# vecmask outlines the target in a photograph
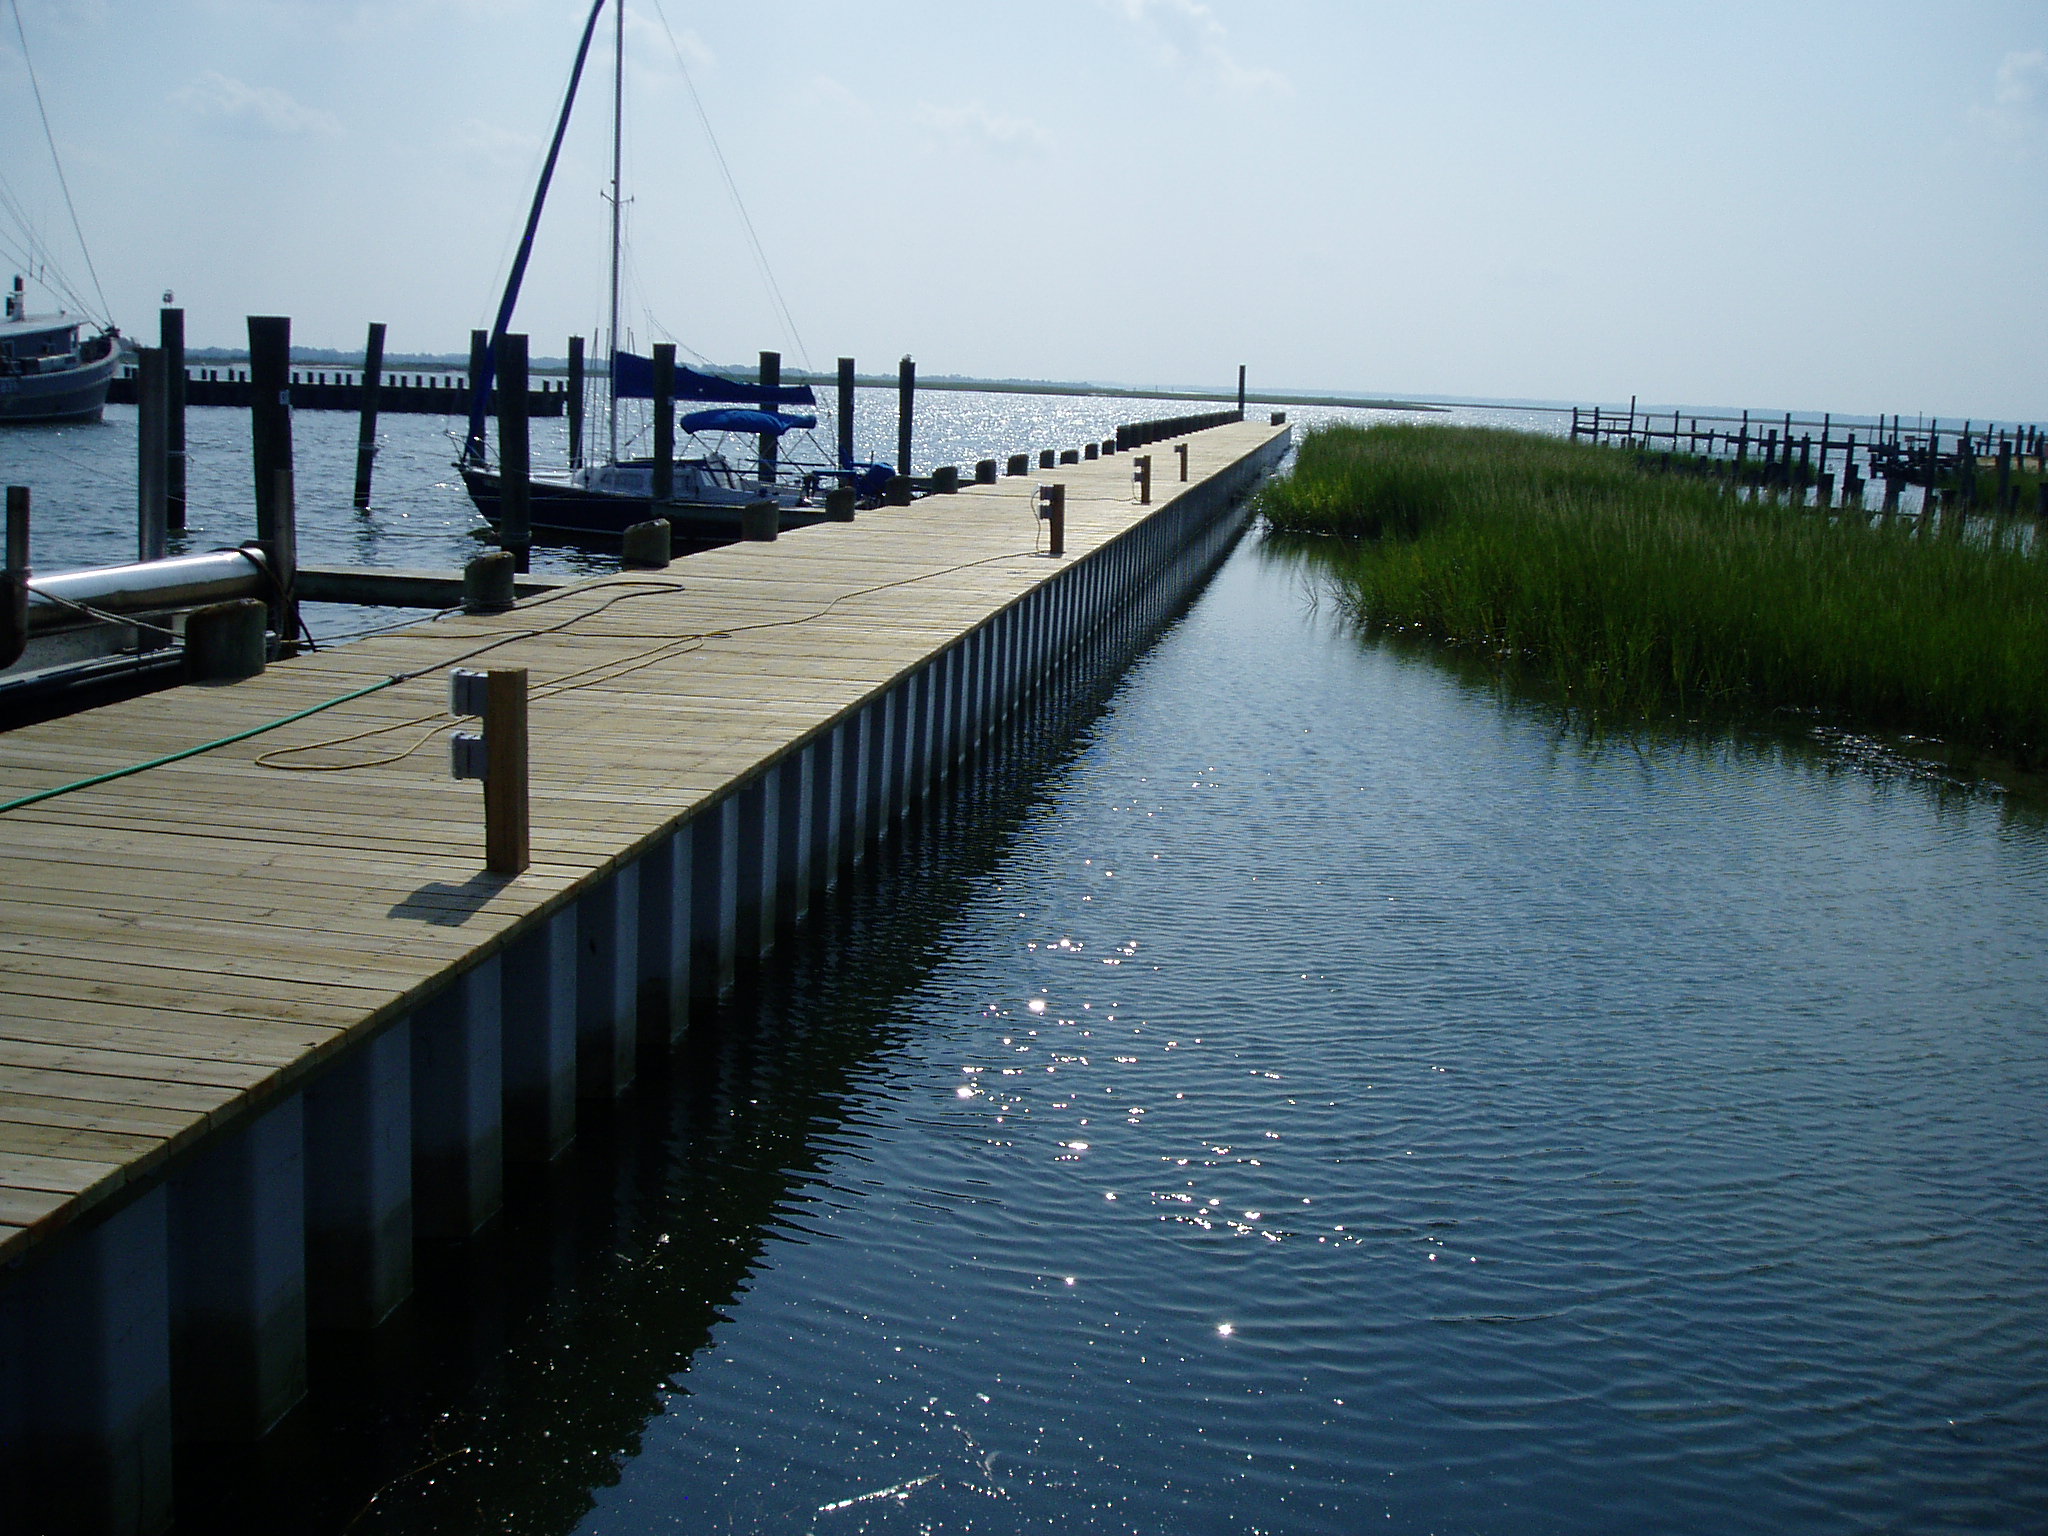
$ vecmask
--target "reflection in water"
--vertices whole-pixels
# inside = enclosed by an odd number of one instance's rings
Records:
[[[261,1510],[271,1529],[359,1531],[1760,1531],[2024,1526],[2038,1517],[2048,1370],[2039,1216],[2048,1192],[2041,1110],[2048,1069],[2037,914],[2048,894],[2048,837],[1993,799],[1741,743],[1586,742],[1413,654],[1357,639],[1305,602],[1299,573],[1246,547],[1066,749],[972,786],[795,942],[711,1028],[489,1246],[453,1261],[373,1358],[331,1351],[322,1371],[379,1383],[357,1406],[335,1394],[282,1438],[268,1485],[240,1472],[207,1521]]]

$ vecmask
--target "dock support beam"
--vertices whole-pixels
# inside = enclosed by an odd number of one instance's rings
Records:
[[[899,475],[907,477],[911,474],[915,391],[915,365],[912,358],[905,356],[899,363],[899,379],[897,469]]]
[[[304,1099],[294,1092],[200,1157],[171,1183],[169,1211],[173,1398],[177,1439],[188,1441],[250,1441],[262,1436],[305,1395],[307,1384],[306,1208]]]
[[[584,337],[578,335],[568,338],[567,379],[567,399],[566,404],[569,466],[573,469],[583,467],[583,437],[586,403]]]
[[[629,865],[616,871],[582,897],[576,906],[577,1094],[583,1100],[611,1100],[625,1091],[635,1077],[638,1027],[638,865]]]
[[[170,1527],[172,1511],[172,1436],[167,1192],[160,1186],[87,1232],[81,1232],[1,1296],[15,1356],[9,1390],[19,1406],[23,1442],[7,1448],[14,1506],[7,1527],[46,1536],[151,1536]]]
[[[652,348],[653,396],[653,456],[651,479],[651,498],[656,504],[672,500],[674,492],[674,459],[676,347],[674,343],[656,343]]]
[[[855,449],[854,419],[856,386],[855,359],[843,357],[837,360],[837,382],[838,414],[837,427],[839,468],[850,469],[854,463]]]
[[[412,1020],[412,1171],[415,1235],[423,1240],[459,1242],[475,1233],[501,1208],[503,1197],[503,1083],[502,962],[496,955],[470,970],[424,1005]]]
[[[165,493],[166,527],[171,532],[184,532],[187,520],[186,408],[187,392],[184,309],[168,306],[160,311],[160,347],[164,356],[166,376],[165,409]]]
[[[358,510],[367,510],[370,505],[373,470],[377,450],[376,439],[386,326],[382,323],[370,323],[367,331],[364,367],[359,388],[360,418],[353,505]]]
[[[137,443],[138,561],[162,560],[167,554],[168,383],[164,352],[158,348],[142,348],[137,350]]]
[[[513,553],[519,571],[525,572],[530,566],[531,516],[530,447],[528,429],[528,337],[522,333],[506,333],[499,338],[495,375],[499,430],[500,546]]]
[[[574,909],[563,909],[514,943],[507,952],[503,977],[503,1073],[505,1149],[508,1160],[528,1164],[549,1162],[567,1148],[575,1133],[577,1088],[577,916]]]
[[[648,1051],[664,1050],[681,1038],[687,1025],[689,997],[691,869],[692,839],[684,829],[672,832],[637,861],[639,928],[636,952],[636,1013],[641,1046]]]
[[[411,1293],[413,1280],[412,1051],[410,1023],[401,1021],[345,1055],[305,1089],[307,1300],[310,1325],[327,1329],[367,1329],[381,1322]]]

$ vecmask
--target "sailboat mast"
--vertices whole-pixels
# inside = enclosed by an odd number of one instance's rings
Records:
[[[610,462],[617,463],[619,455],[618,382],[622,193],[621,184],[624,19],[624,0],[617,0],[615,7],[615,40],[612,160],[610,292],[609,328],[612,359],[609,416]]]

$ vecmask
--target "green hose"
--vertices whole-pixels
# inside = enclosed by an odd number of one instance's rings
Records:
[[[356,690],[280,718],[231,735],[125,767],[0,802],[0,815],[66,794],[114,781],[249,739],[408,680],[405,675],[393,675]]]

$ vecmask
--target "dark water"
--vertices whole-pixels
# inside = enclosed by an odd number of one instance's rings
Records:
[[[883,860],[630,1110],[462,1272],[433,1279],[374,1365],[351,1347],[322,1370],[381,1382],[376,1414],[328,1405],[280,1437],[281,1486],[323,1488],[319,1527],[365,1532],[1800,1532],[2048,1529],[2047,830],[2023,807],[1816,748],[1585,743],[1417,658],[1351,639],[1319,615],[1294,567],[1247,545],[1068,747],[969,791],[932,834]]]

